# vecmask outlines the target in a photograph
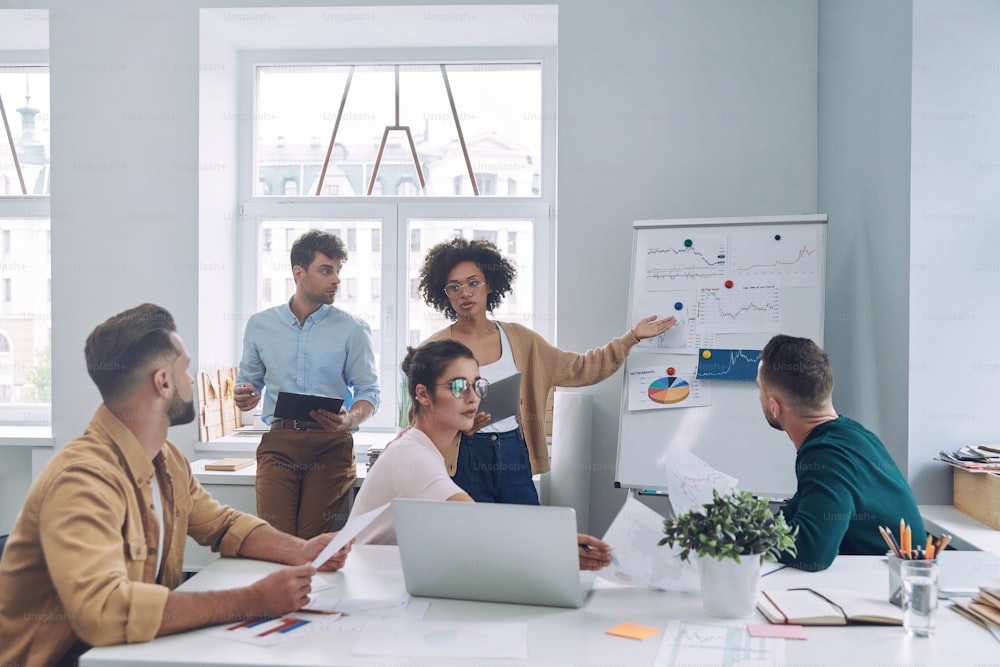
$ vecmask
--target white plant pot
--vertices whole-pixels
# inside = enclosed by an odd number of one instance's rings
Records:
[[[703,603],[706,612],[713,616],[725,618],[743,618],[754,611],[760,586],[761,555],[742,556],[739,563],[731,559],[720,560],[709,558],[698,558]]]

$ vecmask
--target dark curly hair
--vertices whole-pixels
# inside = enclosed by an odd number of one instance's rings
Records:
[[[502,256],[494,244],[484,239],[475,239],[471,241],[461,237],[455,237],[430,248],[421,267],[419,290],[426,304],[452,320],[457,320],[458,316],[444,291],[449,272],[457,265],[466,261],[474,263],[483,273],[485,280],[491,291],[487,296],[486,307],[487,311],[492,312],[512,290],[512,283],[516,276],[516,267],[507,259]]]

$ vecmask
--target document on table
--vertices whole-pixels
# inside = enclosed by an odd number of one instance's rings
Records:
[[[326,625],[325,629],[346,632],[360,632],[366,623],[377,620],[396,619],[405,619],[418,622],[423,618],[430,606],[430,601],[406,598],[377,600],[338,598],[323,598],[313,599],[310,595],[310,603],[300,611],[322,614],[336,614],[340,619],[338,623]]]
[[[499,659],[504,658],[523,659],[527,658],[527,623],[442,622],[399,620],[368,621],[354,646],[353,654],[418,658],[476,658]]]
[[[313,567],[318,568],[334,555],[373,521],[389,508],[390,504],[386,504],[357,516],[352,515],[343,527],[312,562]]]
[[[613,564],[597,572],[599,577],[621,584],[628,584],[672,590],[693,592],[701,590],[696,564],[681,561],[678,556],[679,550],[668,546],[658,546],[658,542],[663,536],[663,517],[630,495],[602,539],[611,546],[613,554]]]
[[[738,665],[742,667],[775,667],[785,664],[785,639],[751,637],[743,623],[727,625],[674,620],[668,623],[653,667],[673,667],[683,665]]]

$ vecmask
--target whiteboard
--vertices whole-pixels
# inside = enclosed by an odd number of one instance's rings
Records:
[[[764,419],[754,378],[760,349],[777,333],[810,338],[822,347],[824,330],[827,222],[826,214],[788,216],[645,220],[633,223],[633,247],[629,303],[629,326],[649,315],[678,317],[678,325],[659,337],[645,340],[631,350],[625,366],[616,468],[616,486],[660,493],[666,490],[665,453],[673,447],[686,449],[717,469],[739,479],[738,488],[773,498],[787,498],[795,492],[794,447],[786,434],[770,427]]]

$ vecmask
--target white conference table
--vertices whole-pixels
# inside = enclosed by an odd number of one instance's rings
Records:
[[[620,587],[597,588],[582,609],[568,609],[431,599],[425,621],[526,622],[528,653],[527,660],[408,658],[352,655],[352,649],[359,635],[356,631],[316,630],[276,646],[262,647],[216,637],[201,630],[162,638],[147,643],[96,648],[81,656],[80,667],[209,665],[216,666],[275,665],[283,666],[420,665],[543,665],[547,667],[595,665],[644,666],[654,663],[663,633],[641,642],[608,635],[605,631],[624,621],[662,628],[671,620],[723,622],[705,615],[699,595]],[[943,601],[938,613],[938,629],[934,638],[909,638],[899,626],[807,627],[808,641],[786,641],[786,665],[891,666],[996,664],[1000,645],[987,631],[949,609]],[[355,546],[343,571],[320,575],[343,587],[340,596],[362,599],[391,599],[406,595],[396,546]],[[826,572],[809,573],[787,568],[763,577],[764,589],[801,586],[850,588],[887,594],[887,575],[884,557],[840,556]],[[180,590],[201,591],[246,585],[280,566],[252,560],[220,559],[186,582]],[[747,621],[761,623],[766,621],[756,612]],[[488,564],[483,565],[484,576],[489,576]]]

